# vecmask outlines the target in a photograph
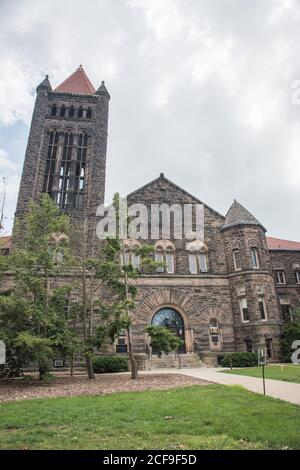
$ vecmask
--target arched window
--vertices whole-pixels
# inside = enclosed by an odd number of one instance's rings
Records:
[[[86,115],[87,119],[91,119],[92,115],[92,111],[90,107],[87,109]]]
[[[83,116],[83,108],[80,106],[78,110],[77,116],[78,118],[82,118]]]
[[[71,165],[71,160],[73,144],[73,133],[66,133],[64,137],[63,151],[62,156],[59,179],[59,186],[57,196],[57,202],[58,206],[62,208],[66,208],[68,204],[69,190],[70,171]]]
[[[210,327],[213,328],[218,328],[218,322],[216,318],[211,318],[209,324],[210,322]]]
[[[200,241],[196,240],[187,244],[186,248],[188,252],[189,270],[191,274],[203,273],[208,271],[207,262],[207,248],[205,244]]]
[[[54,103],[51,107],[51,115],[52,117],[56,116],[57,112],[57,105],[55,104]]]
[[[85,174],[87,154],[88,137],[86,133],[82,132],[79,136],[77,153],[77,157],[75,175],[75,197],[74,204],[76,208],[82,208],[84,190],[85,182]]]
[[[58,132],[53,130],[50,134],[49,140],[47,157],[45,170],[44,179],[43,192],[45,192],[52,196],[53,180],[54,177],[56,160],[58,144]]]
[[[69,117],[72,118],[73,118],[75,113],[73,105],[71,105],[69,109]]]
[[[242,269],[241,258],[240,250],[236,249],[234,249],[233,252],[233,257],[234,267],[235,271],[238,271]]]
[[[175,248],[172,242],[168,240],[159,240],[155,245],[155,261],[166,264],[163,266],[157,266],[157,272],[165,272],[172,275],[175,271]]]
[[[60,116],[63,117],[65,116],[66,112],[66,110],[65,105],[62,105],[60,109]]]
[[[124,240],[124,257],[122,254],[122,263],[126,265],[131,265],[136,269],[138,269],[140,265],[140,257],[136,252],[140,245],[136,240],[130,239],[126,239],[128,240]]]
[[[218,322],[216,318],[211,318],[209,322],[210,341],[211,349],[218,348],[220,347],[220,333],[219,326]]]
[[[181,316],[174,308],[164,307],[157,311],[154,315],[152,319],[151,324],[157,326],[162,326],[170,330],[183,341],[182,345],[180,348],[179,352],[184,352],[185,350],[184,342],[185,338],[184,331],[184,324],[183,320]]]

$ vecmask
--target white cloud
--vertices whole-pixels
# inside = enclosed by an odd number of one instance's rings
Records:
[[[57,85],[82,62],[95,87],[104,79],[111,94],[107,179],[107,198],[117,190],[124,194],[143,184],[163,171],[173,180],[221,212],[225,212],[235,196],[242,200],[274,235],[299,239],[300,225],[299,210],[300,185],[298,181],[300,146],[299,134],[300,106],[291,105],[292,82],[300,78],[300,3],[296,0],[265,0],[213,2],[209,0],[118,0],[90,0],[83,5],[81,0],[13,0],[2,0],[0,23],[0,126],[14,125],[19,119],[29,125],[34,97],[32,93],[45,73],[49,73],[52,85]],[[10,169],[13,175],[21,174],[19,169]],[[6,149],[5,141],[0,146]]]

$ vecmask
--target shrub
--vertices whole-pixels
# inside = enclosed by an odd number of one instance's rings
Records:
[[[300,324],[299,322],[296,322],[292,323],[288,323],[284,325],[281,336],[281,361],[283,362],[287,362],[287,363],[291,362],[291,357],[294,351],[291,346],[292,346],[292,343],[296,340],[300,340]]]
[[[128,362],[127,358],[123,357],[115,356],[100,356],[93,359],[93,367],[94,373],[99,373],[120,372],[127,371],[128,369]]]
[[[238,352],[234,353],[226,354],[222,362],[222,366],[225,367],[230,367],[232,362],[232,367],[253,367],[257,366],[258,359],[256,353],[250,352]]]

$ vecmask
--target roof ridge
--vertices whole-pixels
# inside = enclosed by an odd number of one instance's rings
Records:
[[[54,89],[55,92],[63,93],[94,94],[96,93],[96,89],[91,82],[81,64],[75,71]]]
[[[188,196],[192,198],[199,203],[204,205],[207,208],[216,214],[223,219],[225,218],[224,215],[220,214],[220,213],[203,202],[195,196],[190,193],[169,179],[163,174],[165,173],[160,173],[160,176],[143,185],[137,189],[128,194],[127,195],[127,199],[128,198],[147,187],[156,182],[160,180],[164,180],[166,181],[174,187],[179,190],[186,194]]]

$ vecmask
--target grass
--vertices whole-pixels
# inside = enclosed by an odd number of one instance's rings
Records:
[[[296,383],[300,383],[300,365],[270,365],[265,367],[265,378],[270,379],[274,379],[283,381]],[[232,374],[241,375],[262,378],[262,371],[261,367],[248,367],[250,368],[235,369],[221,372]]]
[[[0,405],[0,449],[169,449],[282,449],[287,448],[300,449],[300,407],[268,397],[252,393],[238,386],[207,385],[160,391],[120,393],[103,396],[87,396],[67,398],[37,399],[25,401],[5,403]]]

